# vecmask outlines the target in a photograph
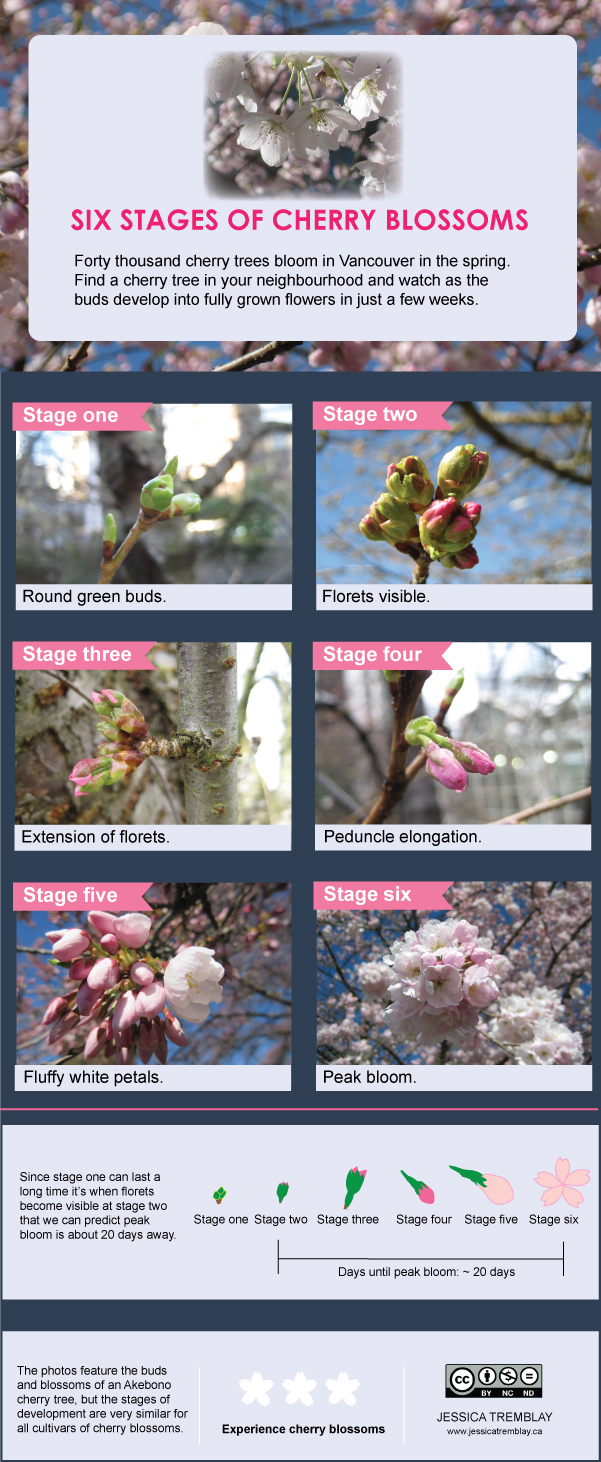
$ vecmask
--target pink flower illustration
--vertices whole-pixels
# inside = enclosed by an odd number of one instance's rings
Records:
[[[571,1207],[578,1208],[584,1200],[584,1195],[578,1191],[579,1187],[587,1184],[590,1180],[589,1170],[577,1170],[571,1173],[569,1160],[561,1157],[556,1160],[554,1175],[544,1171],[537,1174],[534,1181],[546,1190],[542,1196],[542,1202],[545,1207],[551,1206],[558,1201],[562,1196]]]

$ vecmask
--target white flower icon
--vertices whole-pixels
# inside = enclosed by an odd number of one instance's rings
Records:
[[[260,1372],[254,1372],[251,1380],[243,1379],[238,1383],[245,1393],[242,1399],[243,1404],[250,1404],[256,1400],[263,1406],[268,1406],[270,1403],[267,1393],[273,1386],[273,1381],[266,1379],[264,1380]]]
[[[313,1398],[311,1394],[316,1385],[316,1380],[308,1380],[301,1371],[295,1375],[294,1381],[290,1380],[284,1380],[282,1384],[287,1391],[286,1404],[293,1404],[300,1400],[304,1405],[309,1406],[313,1405]]]
[[[326,1381],[326,1386],[332,1393],[329,1398],[330,1404],[337,1404],[340,1400],[344,1401],[348,1405],[353,1407],[356,1403],[356,1398],[354,1393],[360,1384],[359,1380],[350,1380],[347,1373],[341,1372],[338,1376],[337,1380],[330,1380]]]

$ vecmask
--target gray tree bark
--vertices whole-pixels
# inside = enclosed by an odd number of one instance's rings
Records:
[[[240,753],[237,732],[237,644],[229,642],[189,643],[183,642],[177,645],[179,693],[178,734],[201,731],[212,740],[212,748],[197,759],[186,758],[181,762],[184,780],[187,822],[191,824],[217,825],[237,823],[237,759]]]

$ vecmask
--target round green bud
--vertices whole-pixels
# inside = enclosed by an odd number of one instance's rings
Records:
[[[173,517],[198,512],[201,506],[201,499],[196,493],[182,493],[174,496],[171,501],[170,508],[170,517]]]
[[[155,487],[151,494],[151,500],[152,508],[156,511],[164,511],[171,505],[173,494],[171,487],[164,487]]]

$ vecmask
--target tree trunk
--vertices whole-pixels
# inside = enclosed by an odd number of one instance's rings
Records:
[[[188,757],[182,761],[187,819],[188,824],[216,825],[237,823],[237,759],[239,752],[237,729],[237,645],[230,642],[211,642],[207,643],[179,643],[177,647],[179,694],[178,732],[202,731],[212,740],[210,753],[204,753],[199,763]]]

